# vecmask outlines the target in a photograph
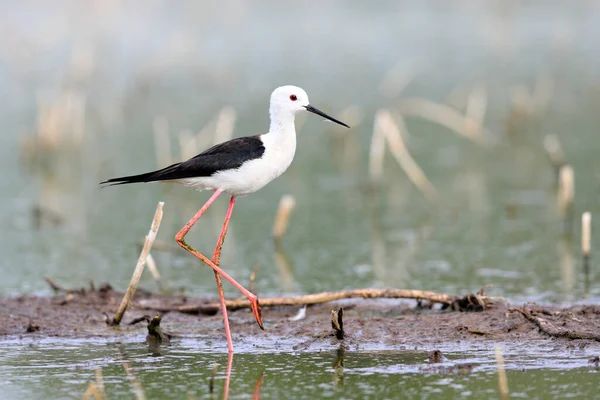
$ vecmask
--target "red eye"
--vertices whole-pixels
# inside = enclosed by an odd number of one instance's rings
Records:
[[[295,101],[297,100],[297,96],[295,94],[291,94],[293,95],[290,95],[290,100]]]

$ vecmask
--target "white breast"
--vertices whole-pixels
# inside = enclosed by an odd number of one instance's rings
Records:
[[[261,135],[265,150],[261,158],[245,162],[242,166],[237,169],[226,170],[215,173],[212,177],[189,178],[180,180],[183,185],[200,190],[213,190],[220,189],[226,193],[235,196],[242,196],[255,192],[285,172],[293,160],[296,147],[296,137],[295,132],[279,132]]]

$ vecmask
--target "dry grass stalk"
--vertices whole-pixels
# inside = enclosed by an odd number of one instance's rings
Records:
[[[538,114],[543,112],[547,107],[553,95],[555,86],[554,80],[548,75],[543,74],[537,77],[535,86],[532,92],[531,99],[533,103],[534,109]]]
[[[222,108],[217,117],[215,129],[214,139],[214,143],[219,143],[224,142],[232,138],[236,120],[237,116],[236,112],[234,108],[230,106],[226,106]]]
[[[135,375],[133,368],[131,368],[127,362],[123,362],[122,365],[125,371],[129,377],[131,381],[135,391],[135,395],[137,400],[146,400],[146,396],[142,386]]]
[[[398,106],[401,113],[407,116],[414,116],[429,120],[445,127],[475,142],[480,143],[483,141],[483,127],[476,124],[472,119],[462,116],[458,111],[447,105],[435,103],[431,101],[423,99],[404,99],[399,102]]]
[[[289,195],[285,195],[280,199],[279,206],[276,213],[275,220],[273,225],[272,234],[275,240],[281,240],[285,234],[288,226],[290,217],[292,212],[295,207],[296,202],[294,196],[287,194]]]
[[[38,95],[37,136],[49,148],[59,148],[63,142],[70,142],[79,145],[83,138],[85,123],[85,119],[86,99],[84,95],[75,91],[65,91],[59,98],[51,102],[44,102]]]
[[[465,111],[469,100],[470,91],[465,88],[457,87],[448,94],[445,99],[445,103],[459,111]]]
[[[151,273],[154,279],[158,282],[159,282],[161,278],[158,270],[157,265],[151,253],[148,253],[146,261],[146,265]]]
[[[215,125],[216,123],[214,119],[210,121],[195,135],[197,148],[200,149],[207,149],[214,144],[214,137]]]
[[[398,62],[388,71],[382,79],[379,86],[379,92],[384,96],[388,98],[397,98],[401,93],[414,79],[416,75],[415,73],[415,69],[411,66]]]
[[[589,279],[590,263],[591,241],[591,225],[592,217],[590,212],[585,212],[582,216],[582,246],[583,268],[585,276],[585,294],[587,298],[589,291]]]
[[[103,400],[107,397],[104,390],[104,386],[102,372],[102,370],[99,366],[95,371],[96,378],[96,382],[90,382],[83,396],[83,400],[94,398],[96,400]]]
[[[472,121],[473,121],[476,127],[483,127],[487,106],[487,92],[484,86],[478,85],[469,93],[467,101],[466,110],[466,117]]]
[[[375,119],[369,154],[369,176],[372,182],[379,182],[383,175],[383,167],[385,151],[385,138],[383,133],[379,127],[378,119]]]
[[[104,386],[102,368],[98,366],[95,370],[96,380],[96,385],[102,397],[102,399],[105,398]],[[100,400],[97,396],[96,400]]]
[[[160,241],[156,240],[153,245],[153,250],[157,251],[170,252],[175,252],[180,250],[181,249],[178,245],[169,243],[170,242]],[[145,239],[139,242],[140,249],[142,248],[145,242]]]
[[[167,118],[162,116],[155,119],[153,125],[154,137],[155,151],[157,166],[161,168],[172,164],[172,155],[171,144],[169,134],[169,126]]]
[[[591,249],[591,222],[592,218],[590,212],[584,212],[582,215],[582,232],[581,236],[582,246],[582,253],[585,257],[589,257]]]
[[[274,244],[275,246],[274,250],[273,255],[274,262],[277,267],[280,281],[281,287],[284,292],[292,292],[297,291],[297,287],[295,281],[292,264],[287,254],[283,248],[281,241],[274,240]]]
[[[164,202],[159,202],[157,206],[151,227],[137,262],[132,278],[125,294],[116,314],[111,323],[114,326],[119,325],[126,310],[129,305],[136,290],[153,243],[155,239],[162,219]]]
[[[536,105],[532,96],[529,90],[526,86],[522,85],[515,85],[509,89],[509,94],[510,100],[512,104],[512,112],[524,116],[530,116],[535,113]]]
[[[509,390],[507,377],[504,365],[504,361],[501,346],[496,344],[495,349],[495,354],[497,365],[498,376],[498,380],[500,396],[502,400],[509,400]]]
[[[437,191],[428,179],[422,170],[414,160],[408,151],[397,124],[394,121],[388,110],[379,110],[376,115],[376,120],[380,130],[386,139],[392,154],[398,163],[405,172],[411,181],[422,193],[429,201],[436,201],[438,197]]]
[[[249,281],[248,290],[253,293],[256,293],[254,289],[256,279],[258,270],[258,263],[254,268],[250,276]]]
[[[179,138],[180,154],[180,160],[184,161],[191,158],[195,156],[199,153],[199,147],[197,137],[191,130],[184,130],[179,133],[178,140]]]
[[[73,90],[66,90],[58,97],[47,102],[39,92],[37,98],[37,120],[34,135],[22,139],[21,146],[21,156],[24,162],[31,166],[43,165],[49,153],[51,155],[56,152],[71,148],[77,148],[81,146],[85,132],[86,98],[84,94]]]
[[[102,397],[97,386],[94,382],[90,382],[86,390],[83,395],[82,400],[94,399],[99,400],[104,400],[105,397]]]
[[[561,167],[559,171],[559,183],[557,201],[557,205],[559,212],[565,221],[565,233],[570,233],[571,231],[572,214],[575,192],[574,173],[572,167],[567,164]]]
[[[549,134],[544,137],[543,142],[543,146],[548,156],[551,163],[557,170],[561,167],[566,164],[566,160],[564,152],[559,137],[555,134]]]
[[[345,122],[354,128],[361,124],[365,117],[365,111],[360,107],[355,105],[353,106],[349,106],[342,110],[339,114],[339,119]],[[345,136],[346,132],[342,131]]]

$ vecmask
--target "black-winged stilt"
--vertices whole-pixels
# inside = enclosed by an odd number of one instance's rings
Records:
[[[249,300],[258,325],[263,329],[261,311],[257,297],[237,282],[219,267],[221,249],[232,213],[236,197],[246,195],[257,191],[282,174],[292,162],[296,150],[295,114],[301,111],[308,111],[349,128],[346,124],[331,117],[310,105],[307,94],[303,89],[295,86],[283,86],[274,90],[270,99],[270,128],[268,133],[254,136],[236,138],[217,145],[186,161],[155,171],[142,174],[110,179],[100,183],[115,185],[146,182],[175,182],[197,190],[210,190],[215,192],[194,216],[175,236],[177,243],[183,248],[213,268],[218,288],[229,352],[233,352],[233,347],[220,275],[243,293]],[[211,260],[187,244],[184,239],[191,228],[222,192],[231,196],[221,233]]]

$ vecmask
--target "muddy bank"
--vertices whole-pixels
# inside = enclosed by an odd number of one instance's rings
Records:
[[[290,350],[303,350],[319,344],[338,342],[331,323],[331,310],[344,306],[343,321],[346,344],[394,349],[411,348],[415,345],[435,346],[440,344],[491,341],[503,341],[518,344],[522,342],[543,341],[581,347],[591,346],[600,348],[600,306],[579,306],[563,309],[531,305],[515,307],[499,303],[480,312],[461,312],[419,305],[415,301],[380,299],[349,299],[307,307],[305,319],[293,320],[300,307],[273,307],[263,309],[265,331],[261,331],[248,310],[241,309],[229,313],[235,341],[277,340],[290,341]],[[0,298],[0,336],[7,338],[16,336],[73,338],[116,337],[135,334],[139,335],[147,333],[145,322],[129,325],[133,320],[140,320],[144,315],[155,316],[158,309],[163,310],[161,328],[175,337],[196,337],[220,342],[224,339],[221,315],[192,314],[173,311],[163,312],[167,308],[208,304],[213,304],[216,300],[178,296],[166,296],[140,291],[134,297],[134,308],[128,311],[120,327],[116,328],[107,325],[107,319],[113,315],[123,295],[106,285],[97,290],[75,291],[50,297],[29,297]]]

